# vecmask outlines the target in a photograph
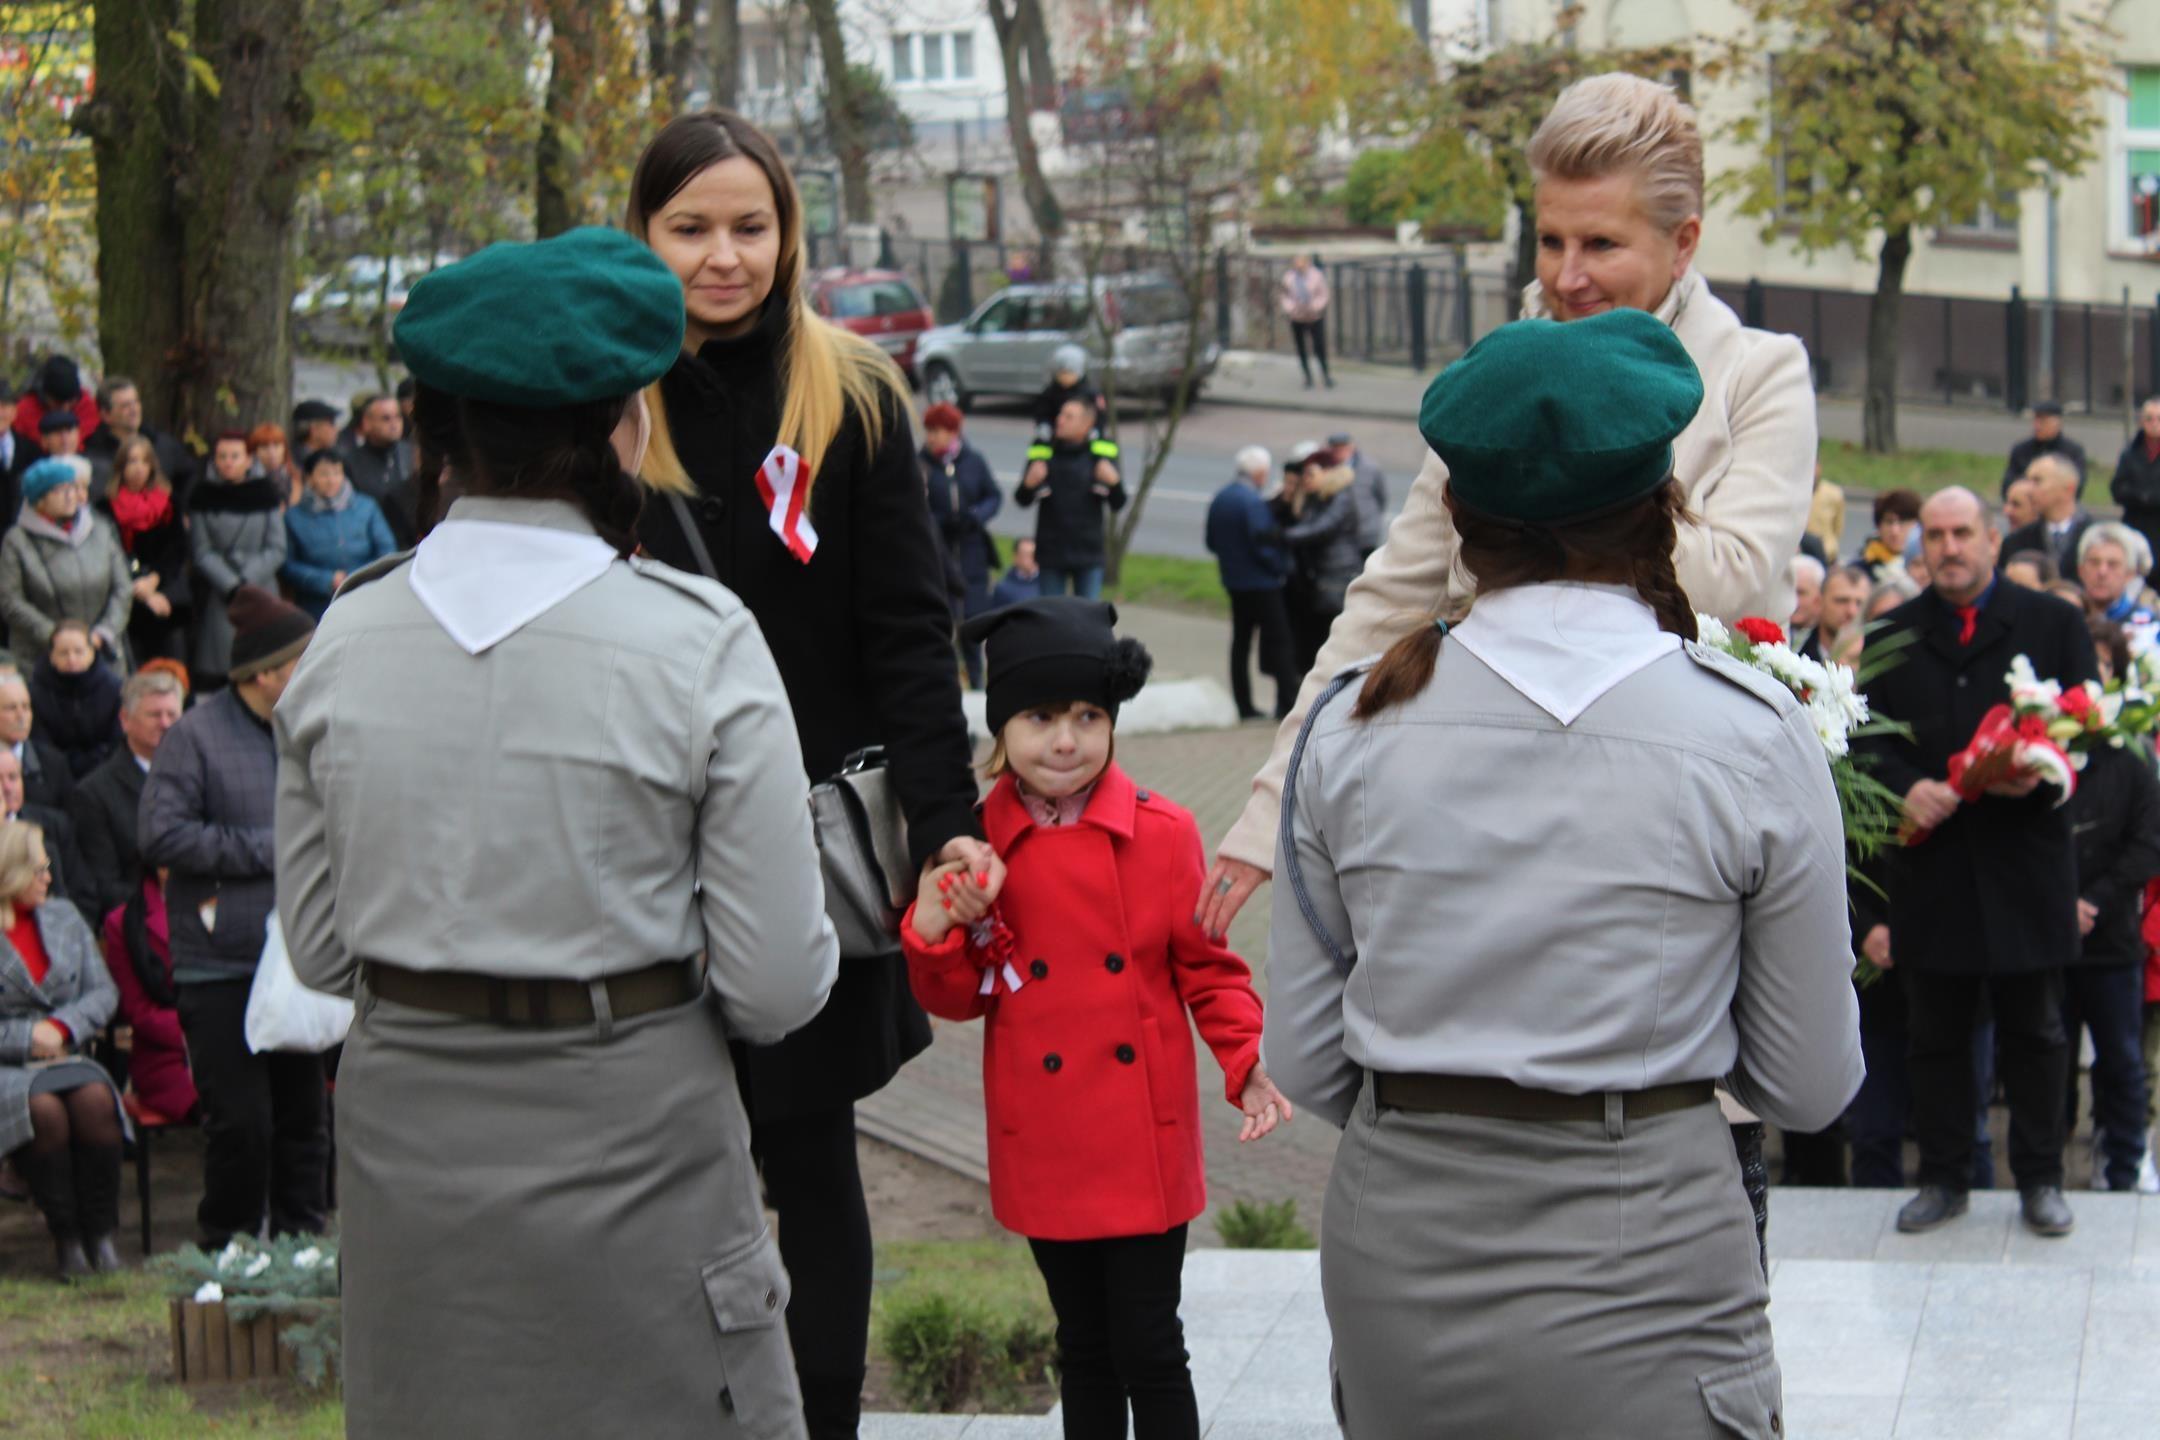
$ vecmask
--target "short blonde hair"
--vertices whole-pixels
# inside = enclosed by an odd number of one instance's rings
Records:
[[[1642,208],[1651,222],[1668,233],[1702,212],[1704,187],[1703,147],[1695,112],[1664,84],[1631,74],[1613,73],[1583,79],[1564,89],[1530,141],[1528,156],[1534,178],[1591,179],[1632,172],[1639,177]]]
[[[0,822],[0,929],[12,928],[17,919],[15,903],[34,883],[40,870],[48,863],[42,829],[34,823],[25,821]]]

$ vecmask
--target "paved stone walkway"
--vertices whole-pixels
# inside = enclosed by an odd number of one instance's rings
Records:
[[[1772,1321],[1784,1383],[1783,1433],[1797,1440],[2152,1440],[2160,1428],[2160,1367],[2153,1364],[2155,1326],[2160,1324],[2160,1197],[2075,1194],[2079,1228],[2069,1240],[2037,1240],[2016,1224],[2013,1192],[1976,1194],[1972,1215],[1928,1237],[1899,1236],[1889,1222],[1902,1192],[1778,1190],[1772,1200]],[[1328,1338],[1316,1253],[1212,1250],[1188,1256],[1183,1307],[1204,1434],[1216,1440],[1339,1440],[1328,1399]],[[1055,1413],[1045,1417],[871,1416],[862,1429],[866,1440],[1058,1440],[1062,1424]]]

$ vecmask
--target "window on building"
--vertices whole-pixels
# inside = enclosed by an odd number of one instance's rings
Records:
[[[1998,241],[2005,240],[2015,242],[2018,237],[2020,212],[2017,197],[2014,193],[1995,197],[1962,214],[1953,215],[1939,228],[1951,237],[1975,237]]]
[[[956,32],[951,36],[952,52],[951,74],[954,81],[971,81],[975,79],[975,66],[973,46],[974,36],[966,32]]]
[[[946,36],[941,33],[927,33],[922,36],[921,75],[924,83],[942,83],[946,77]]]
[[[2121,100],[2122,123],[2116,129],[2112,183],[2116,187],[2119,210],[2118,239],[2129,248],[2145,254],[2160,254],[2160,66],[2135,66],[2125,71],[2125,93]]]
[[[915,34],[894,34],[891,39],[891,52],[892,74],[894,82],[901,84],[914,83],[917,75],[914,57]]]

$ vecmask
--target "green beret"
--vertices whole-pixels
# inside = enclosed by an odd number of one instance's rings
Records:
[[[1448,488],[1463,505],[1490,517],[1537,523],[1558,523],[1619,507],[1652,493],[1673,472],[1672,440],[1693,420],[1704,394],[1698,369],[1671,328],[1644,311],[1616,309],[1574,322],[1524,319],[1493,330],[1435,378],[1424,398],[1418,423],[1425,441],[1449,468]]]
[[[498,242],[415,283],[393,329],[400,358],[419,382],[463,398],[535,409],[581,404],[629,396],[665,375],[680,353],[684,332],[684,297],[677,278],[651,250],[620,230],[588,226],[532,243]]]

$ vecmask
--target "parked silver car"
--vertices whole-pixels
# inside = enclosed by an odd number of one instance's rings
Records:
[[[1096,279],[1094,289],[1103,324],[1089,318],[1086,281],[1014,285],[988,298],[963,322],[931,329],[918,340],[915,358],[927,401],[968,406],[976,396],[1034,396],[1048,383],[1051,356],[1062,345],[1079,342],[1089,351],[1091,379],[1107,389],[1106,372],[1120,395],[1166,396],[1182,377],[1192,316],[1186,292],[1170,279],[1146,275]],[[1195,399],[1220,358],[1220,346],[1208,339],[1195,349],[1189,377]]]

